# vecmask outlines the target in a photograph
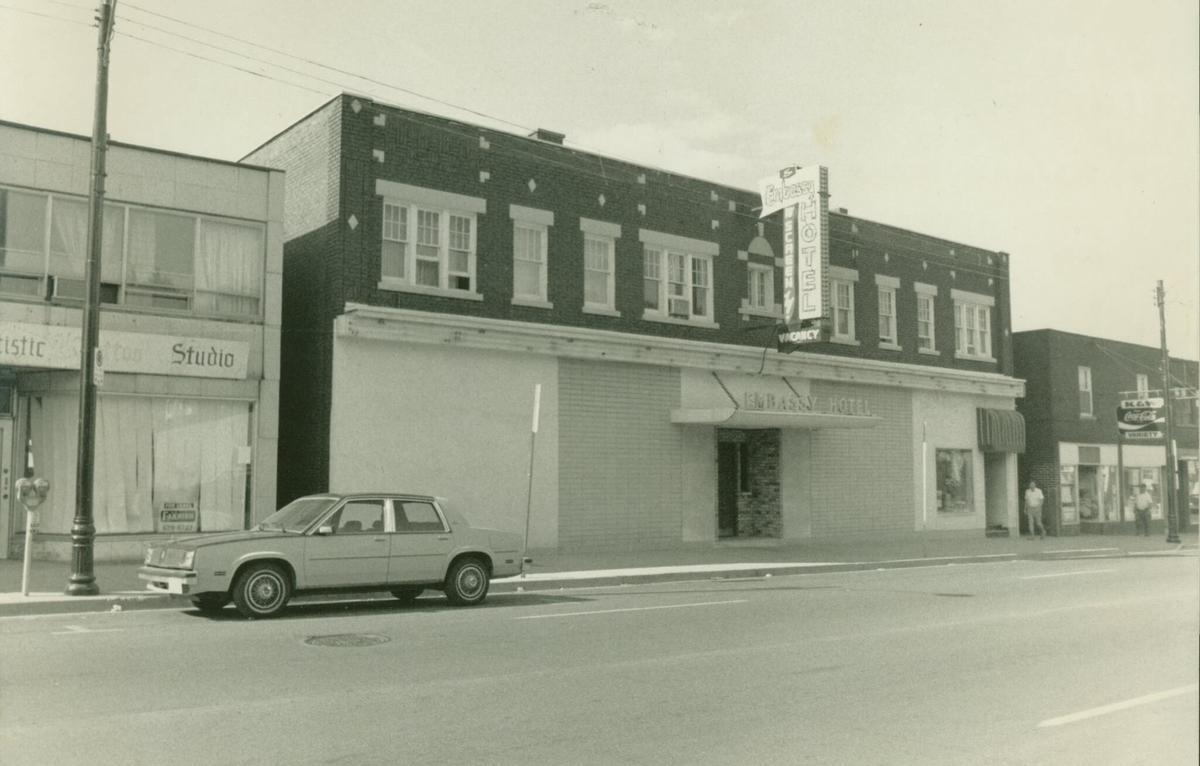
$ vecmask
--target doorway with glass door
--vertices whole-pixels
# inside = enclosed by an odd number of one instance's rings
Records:
[[[782,510],[779,487],[780,430],[776,429],[717,429],[717,537],[722,540],[776,538],[782,537]]]

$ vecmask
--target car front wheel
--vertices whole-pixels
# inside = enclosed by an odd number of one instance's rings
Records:
[[[487,595],[489,584],[489,575],[486,565],[478,558],[465,558],[455,562],[448,573],[445,584],[445,593],[451,603],[458,606],[467,606],[481,603]]]
[[[240,614],[249,619],[272,617],[279,613],[285,606],[290,596],[291,587],[288,576],[277,564],[258,564],[247,567],[239,576],[233,590],[233,601]]]

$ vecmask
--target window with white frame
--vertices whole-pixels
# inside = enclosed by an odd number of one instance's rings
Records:
[[[510,205],[510,216],[513,226],[513,302],[547,308],[552,307],[548,295],[548,232],[553,223],[553,212],[515,205]]]
[[[1094,416],[1093,404],[1092,373],[1090,367],[1078,366],[1079,411],[1081,416],[1086,417],[1090,417]]]
[[[832,336],[833,341],[848,343],[857,343],[855,321],[855,284],[858,279],[858,272],[852,269],[830,266],[830,307],[833,321]]]
[[[990,313],[994,301],[992,297],[954,290],[955,309],[956,355],[962,358],[982,359],[992,361]]]
[[[897,290],[899,286],[899,278],[885,275],[876,275],[877,295],[878,341],[881,347],[898,347],[897,313]]]
[[[918,291],[917,296],[917,345],[919,351],[932,352],[936,350],[935,334],[936,330],[935,319],[935,302],[936,292]]]
[[[584,234],[584,307],[614,310],[614,242],[612,238],[588,233]]]
[[[713,323],[713,301],[712,258],[717,252],[717,244],[677,236],[641,230],[640,236],[644,246],[643,255],[644,317],[653,320]]]
[[[774,271],[773,267],[760,264],[749,263],[748,268],[748,307],[757,311],[768,312],[773,311],[774,305],[774,295],[773,291],[774,277]]]
[[[379,180],[376,184],[376,193],[383,197],[380,266],[380,288],[458,296],[477,296],[476,272],[477,214],[487,211],[483,200],[456,194]]]

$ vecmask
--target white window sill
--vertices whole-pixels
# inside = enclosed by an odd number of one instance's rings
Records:
[[[481,294],[469,291],[448,289],[444,288],[410,284],[402,281],[385,278],[376,285],[378,289],[401,292],[461,299],[465,300],[482,301],[483,297]]]
[[[935,349],[919,348],[917,353],[932,356],[941,356],[941,353]]]
[[[609,307],[584,305],[582,309],[582,313],[590,314],[613,317],[621,317],[621,313]]]
[[[844,336],[833,336],[830,340],[830,342],[843,345],[854,346],[861,346],[860,342],[856,339]]]
[[[878,348],[883,350],[898,351],[903,351],[902,347],[895,343],[882,341],[878,343]]]
[[[959,360],[963,360],[990,363],[994,363],[998,360],[990,356],[971,355],[960,352],[955,352],[955,358]]]
[[[746,306],[738,308],[738,313],[745,317],[758,317],[769,318],[778,320],[782,320],[782,314],[771,309]]]
[[[514,296],[512,300],[512,305],[545,309],[553,309],[553,303],[539,298]]]
[[[642,318],[643,320],[669,324],[697,327],[708,329],[719,329],[719,324],[705,319],[682,319],[654,312],[648,310],[644,310]]]

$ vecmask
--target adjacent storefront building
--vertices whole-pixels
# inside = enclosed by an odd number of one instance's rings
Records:
[[[109,150],[101,266],[100,381],[97,403],[94,503],[96,559],[137,558],[147,538],[184,532],[236,530],[274,509],[282,239],[283,177],[278,171],[115,144]],[[0,524],[7,556],[20,555],[26,514],[11,492],[12,482],[29,468],[50,481],[51,492],[39,511],[35,555],[68,559],[75,502],[82,302],[86,256],[90,142],[84,138],[0,122],[0,436]]]
[[[1014,333],[1015,374],[1027,380],[1027,395],[1018,405],[1028,424],[1028,447],[1021,463],[1022,484],[1035,479],[1046,495],[1045,521],[1052,534],[1127,533],[1134,532],[1134,497],[1139,488],[1146,488],[1154,501],[1151,509],[1152,529],[1163,530],[1166,492],[1176,492],[1183,529],[1195,523],[1200,485],[1197,481],[1198,429],[1196,394],[1198,362],[1171,358],[1172,406],[1169,414],[1164,411],[1160,349],[1053,330]],[[1169,415],[1173,427],[1177,480],[1167,470],[1165,420]],[[1124,430],[1119,426],[1118,411],[1130,410]]]

